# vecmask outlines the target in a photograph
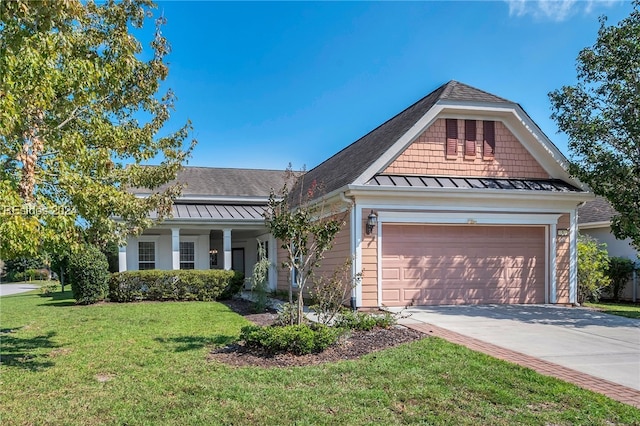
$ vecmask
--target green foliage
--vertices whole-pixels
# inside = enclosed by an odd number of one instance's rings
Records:
[[[54,253],[70,247],[75,252],[83,243],[85,230],[91,243],[122,242],[128,234],[137,234],[151,224],[147,213],[156,211],[160,220],[169,214],[172,202],[181,190],[177,185],[163,185],[173,180],[196,142],[185,143],[191,127],[189,123],[171,134],[164,127],[174,107],[175,96],[171,90],[158,93],[168,73],[165,57],[170,49],[161,31],[165,21],[162,17],[155,20],[156,32],[147,40],[137,40],[133,33],[140,34],[144,23],[153,19],[154,4],[149,0],[94,2],[43,0],[39,1],[15,0],[1,2],[0,11],[0,150],[0,258],[7,259],[23,255],[32,256],[44,251]],[[137,197],[126,188],[151,188],[149,197]],[[143,166],[155,158],[162,158],[161,165],[154,167]]]
[[[334,327],[343,328],[354,330],[370,331],[376,327],[384,328],[388,328],[396,324],[397,321],[394,315],[388,312],[384,312],[383,314],[373,314],[364,312],[354,311],[343,309],[335,319],[334,323]]]
[[[311,306],[318,318],[318,321],[324,324],[330,324],[342,309],[348,300],[352,290],[357,284],[361,278],[361,274],[356,275],[356,277],[352,277],[352,258],[347,258],[345,262],[333,272],[329,278],[323,275],[312,275],[312,285],[310,293],[314,301],[314,305]]]
[[[307,319],[303,314],[302,318],[298,318],[298,309],[297,305],[289,303],[283,303],[279,309],[278,308],[277,316],[275,320],[275,325],[284,326],[289,325],[300,324],[307,321]]]
[[[259,348],[271,354],[286,352],[301,355],[322,351],[337,341],[341,334],[339,329],[333,328],[320,324],[295,324],[297,325],[277,326],[247,326],[242,328],[241,332],[240,339],[245,341],[246,346],[250,347]]]
[[[341,215],[327,210],[324,200],[319,197],[321,186],[315,181],[307,188],[304,184],[304,175],[296,177],[289,166],[287,180],[294,180],[293,189],[290,193],[287,183],[278,194],[271,192],[265,217],[265,222],[272,235],[282,243],[281,248],[285,250],[286,256],[281,264],[295,280],[290,280],[289,287],[289,303],[293,302],[294,287],[297,292],[298,325],[302,321],[304,304],[303,295],[313,271],[318,268],[326,252],[332,248],[334,238],[345,223],[344,218],[346,214]]]
[[[254,308],[257,313],[261,313],[265,311],[267,306],[267,288],[269,275],[269,271],[271,267],[271,263],[267,257],[267,255],[264,244],[268,244],[258,240],[258,250],[257,254],[258,260],[254,265],[252,277],[251,281],[253,294],[255,295]]]
[[[109,276],[108,267],[108,263],[104,254],[95,246],[87,245],[77,252],[72,254],[69,259],[69,277],[71,284],[73,294],[78,304],[91,304],[105,299],[107,293]]]
[[[244,278],[242,274],[234,271],[218,270],[146,270],[144,271],[129,271],[112,274],[109,283],[109,300],[116,302],[126,302],[146,300],[164,301],[169,300],[179,300],[186,301],[191,300],[210,301],[230,298],[240,290],[243,284]]]
[[[597,39],[593,46],[583,49],[577,59],[577,85],[565,86],[549,94],[553,111],[552,117],[560,129],[569,136],[568,144],[572,158],[570,172],[593,189],[596,194],[604,196],[618,213],[612,220],[612,230],[618,239],[630,238],[636,248],[640,249],[640,133],[638,112],[640,108],[640,86],[637,79],[640,74],[640,3],[636,0],[633,4],[633,10],[629,16],[614,26],[606,26],[606,19],[602,17]]]
[[[578,283],[578,303],[582,304],[587,301],[592,302],[597,302],[602,292],[610,283],[610,279],[607,275],[608,261],[608,255],[605,243],[599,243],[592,237],[584,235],[579,235],[577,246],[578,257],[577,261]]]
[[[630,259],[622,257],[610,257],[606,273],[612,283],[607,289],[609,293],[615,301],[619,301],[621,295],[630,279],[635,268],[635,263]]]

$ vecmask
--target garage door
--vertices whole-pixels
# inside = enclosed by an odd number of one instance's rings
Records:
[[[544,227],[479,226],[475,225],[457,226],[390,224],[382,224],[382,303],[387,306],[450,304],[509,303],[545,303],[545,248]]]

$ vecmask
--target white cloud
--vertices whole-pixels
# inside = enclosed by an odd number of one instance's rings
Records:
[[[531,15],[537,18],[548,19],[559,22],[565,20],[572,15],[576,13],[591,13],[597,8],[609,7],[616,3],[618,3],[623,0],[585,0],[581,1],[577,0],[504,0],[508,3],[509,9],[509,15],[519,17],[527,15]]]

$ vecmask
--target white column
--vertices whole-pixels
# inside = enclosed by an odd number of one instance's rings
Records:
[[[127,247],[125,246],[120,246],[119,249],[118,254],[119,268],[119,272],[122,272],[127,271]]]
[[[223,263],[223,270],[231,270],[232,262],[231,234],[231,229],[226,227],[223,231],[223,250],[224,254]]]
[[[575,210],[570,211],[570,233],[569,231],[570,245],[569,288],[569,302],[573,304],[577,303],[577,250],[578,228],[578,218]]]
[[[268,241],[269,247],[269,260],[271,263],[269,270],[269,289],[273,291],[277,290],[278,269],[277,264],[278,266],[277,251],[278,248],[276,239],[270,234],[269,235]]]
[[[180,239],[180,228],[172,228],[172,270],[180,270],[180,251],[179,247]]]
[[[557,303],[557,236],[557,224],[550,224],[550,252],[549,259],[551,276],[550,279],[550,286],[549,303],[553,304]]]

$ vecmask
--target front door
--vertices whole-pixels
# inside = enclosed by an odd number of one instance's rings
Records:
[[[245,274],[244,248],[232,248],[232,270]]]

